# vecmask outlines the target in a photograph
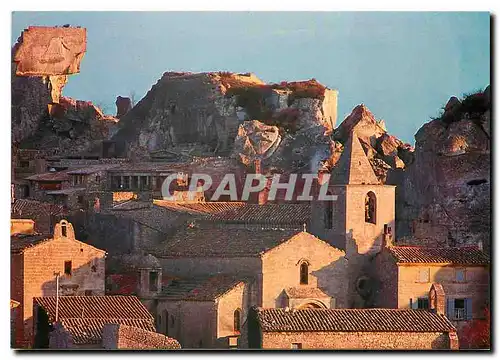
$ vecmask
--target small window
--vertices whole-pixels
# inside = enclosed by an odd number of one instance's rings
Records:
[[[95,179],[96,183],[100,183],[101,179],[102,178],[98,175],[96,175]]]
[[[308,273],[309,275],[308,269],[308,265],[306,262],[302,262],[300,266],[300,284],[304,284],[304,285],[308,284]]]
[[[85,290],[84,295],[87,296],[92,296],[92,290]]]
[[[302,343],[292,343],[291,345],[291,349],[302,349]]]
[[[234,312],[234,332],[240,332],[240,328],[241,312],[239,309],[236,309]]]
[[[455,272],[455,281],[458,282],[466,282],[466,276],[465,269],[456,269]]]
[[[454,302],[454,318],[457,320],[465,320],[466,318],[466,308],[465,299],[455,299]]]
[[[158,273],[154,271],[150,271],[152,272],[149,272],[149,291],[154,292],[158,291],[158,283],[157,285],[158,279]]]
[[[424,269],[419,269],[417,282],[424,283],[428,283],[429,281],[430,276],[430,272],[429,268],[422,268]]]
[[[72,273],[72,261],[65,261],[64,264],[64,271],[65,275],[71,275]]]
[[[91,267],[91,271],[95,273],[97,270],[97,269],[96,265],[92,265]]]
[[[61,227],[61,232],[63,237],[67,237],[67,226],[66,224],[62,224]]]
[[[370,191],[366,196],[365,199],[365,222],[369,223],[376,224],[376,197],[374,193]]]
[[[77,202],[78,200],[78,204],[83,204],[83,202],[84,200],[82,195],[79,195],[77,199],[78,199]]]
[[[429,299],[426,297],[422,297],[424,298],[418,298],[417,303],[417,308],[420,309],[429,309]]]

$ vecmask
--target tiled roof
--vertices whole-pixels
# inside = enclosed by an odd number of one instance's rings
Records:
[[[193,215],[208,215],[221,213],[242,207],[247,203],[243,202],[210,202],[188,203],[178,203],[162,200],[154,200],[154,204],[168,209],[174,211],[188,214]]]
[[[182,220],[179,215],[160,206],[153,205],[151,202],[137,201],[131,200],[115,206],[108,212],[117,217],[133,219],[132,220],[138,223],[155,230],[164,233],[168,233],[171,229],[180,224]]]
[[[244,257],[257,256],[287,241],[295,235],[301,233],[296,230],[261,230],[237,229],[204,228],[194,227],[179,230],[165,242],[156,247],[153,254],[159,258],[172,256],[176,257],[181,256],[240,256]]]
[[[166,336],[162,334],[151,331],[149,331],[139,328],[122,324],[109,324],[105,327],[117,327],[117,337],[118,349],[139,349],[143,350],[150,349],[152,350],[157,349],[180,349],[181,347],[177,340]],[[125,343],[133,342],[133,345],[125,347],[121,344],[121,340],[125,340]]]
[[[73,175],[80,174],[84,175],[93,174],[93,173],[107,170],[120,166],[120,164],[102,164],[92,165],[68,171],[68,174]]]
[[[21,253],[28,248],[33,247],[45,242],[52,240],[52,236],[48,235],[40,234],[35,234],[31,235],[25,234],[17,234],[11,237],[11,253]]]
[[[305,331],[346,332],[446,332],[455,331],[455,327],[445,316],[425,310],[401,309],[314,309],[292,310],[279,308],[275,309],[266,309],[258,308],[257,317],[263,332],[301,332]]]
[[[126,319],[153,320],[152,316],[137,297],[133,296],[61,296],[59,299],[59,318],[64,319],[74,318],[81,319],[89,318],[96,319]],[[40,305],[48,312],[49,318],[53,319],[55,315],[56,297],[38,297],[34,298],[34,303]]]
[[[211,301],[223,295],[244,281],[243,279],[227,275],[219,275],[214,277],[206,278],[182,279],[172,280],[168,286],[164,287],[161,295],[163,299],[174,300],[208,301]]]
[[[207,217],[208,220],[235,223],[251,223],[274,224],[295,224],[301,227],[305,223],[309,223],[311,216],[311,204],[303,202],[305,203],[287,204],[282,204],[270,203],[262,205],[256,204],[246,204],[228,211],[212,214]]]
[[[70,180],[70,176],[68,174],[68,170],[63,170],[65,171],[53,172],[48,172],[40,174],[36,174],[28,177],[26,178],[27,180],[36,181],[68,181]]]
[[[485,265],[489,264],[489,256],[476,247],[460,247],[438,248],[415,246],[393,246],[388,248],[398,263],[440,263],[466,265]]]
[[[59,299],[58,318],[61,323],[68,331],[72,336],[74,341],[79,344],[100,342],[102,337],[102,329],[105,323],[118,323],[141,328],[151,331],[155,331],[154,321],[153,317],[137,297],[133,296],[61,296]],[[56,297],[37,297],[33,299],[34,303],[42,307],[48,315],[50,321],[54,323],[55,319]]]
[[[302,286],[304,287],[294,287],[286,288],[285,291],[289,298],[329,298],[330,296],[324,293],[321,289],[314,287],[308,287]]]
[[[25,218],[30,218],[30,216],[36,216],[41,214],[54,215],[65,215],[65,208],[61,205],[57,205],[45,202],[27,199],[16,199],[11,207],[11,217],[18,216]]]
[[[153,320],[131,319],[90,319],[70,318],[68,319],[61,319],[61,324],[68,332],[71,336],[74,344],[97,344],[102,342],[102,331],[105,324],[112,323],[127,325],[136,328],[140,328],[154,333],[155,329]]]

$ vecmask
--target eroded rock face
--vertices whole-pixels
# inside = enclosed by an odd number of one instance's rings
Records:
[[[350,132],[355,131],[371,164],[378,179],[383,183],[391,183],[389,172],[399,169],[403,169],[413,162],[413,153],[414,149],[408,144],[403,143],[402,141],[391,135],[387,131],[383,120],[377,120],[365,105],[362,104],[355,107],[352,111],[333,133],[333,138],[337,141],[344,143],[349,136]]]
[[[281,141],[278,127],[274,126],[267,126],[256,120],[252,121],[246,121],[242,124],[239,127],[237,136],[235,140],[232,156],[240,160],[246,166],[253,164],[254,159],[265,159],[271,156],[279,145]]]
[[[23,32],[14,48],[14,62],[17,64],[16,75],[21,76],[42,76],[65,75],[77,73],[80,71],[80,62],[84,55],[86,50],[86,28],[58,27],[41,27],[31,26]]]
[[[400,197],[397,203],[398,226],[397,234],[412,237],[412,242],[433,246],[476,245],[481,242],[485,249],[489,249],[489,242],[491,221],[490,192],[490,140],[488,131],[489,109],[481,113],[477,110],[485,109],[482,93],[470,95],[476,99],[480,99],[480,106],[468,106],[472,100],[467,98],[461,101],[454,97],[449,100],[442,117],[425,124],[416,134],[415,161],[405,170],[400,189]],[[449,111],[455,111],[451,117]]]
[[[211,155],[227,155],[231,154],[240,124],[244,121],[258,120],[264,125],[277,127],[281,136],[287,133],[294,133],[302,129],[319,125],[323,126],[323,132],[331,131],[336,121],[336,92],[328,89],[314,80],[304,82],[286,83],[267,85],[253,74],[213,73],[181,73],[167,72],[148,93],[134,108],[121,118],[119,131],[113,138],[119,156],[133,156],[139,158],[148,158],[150,153],[195,143],[208,148]]]

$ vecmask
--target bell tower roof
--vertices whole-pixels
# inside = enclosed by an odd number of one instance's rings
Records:
[[[380,185],[380,182],[376,176],[370,163],[355,132],[352,131],[347,142],[346,143],[342,154],[337,164],[332,172],[330,182],[332,184],[338,185],[361,184],[373,184]]]

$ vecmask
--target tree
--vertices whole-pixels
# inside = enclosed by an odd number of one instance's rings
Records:
[[[460,340],[461,344],[460,348],[471,349],[490,349],[490,311],[489,307],[485,307],[484,311],[485,319],[475,319],[470,322],[464,329],[462,333],[462,337]]]

